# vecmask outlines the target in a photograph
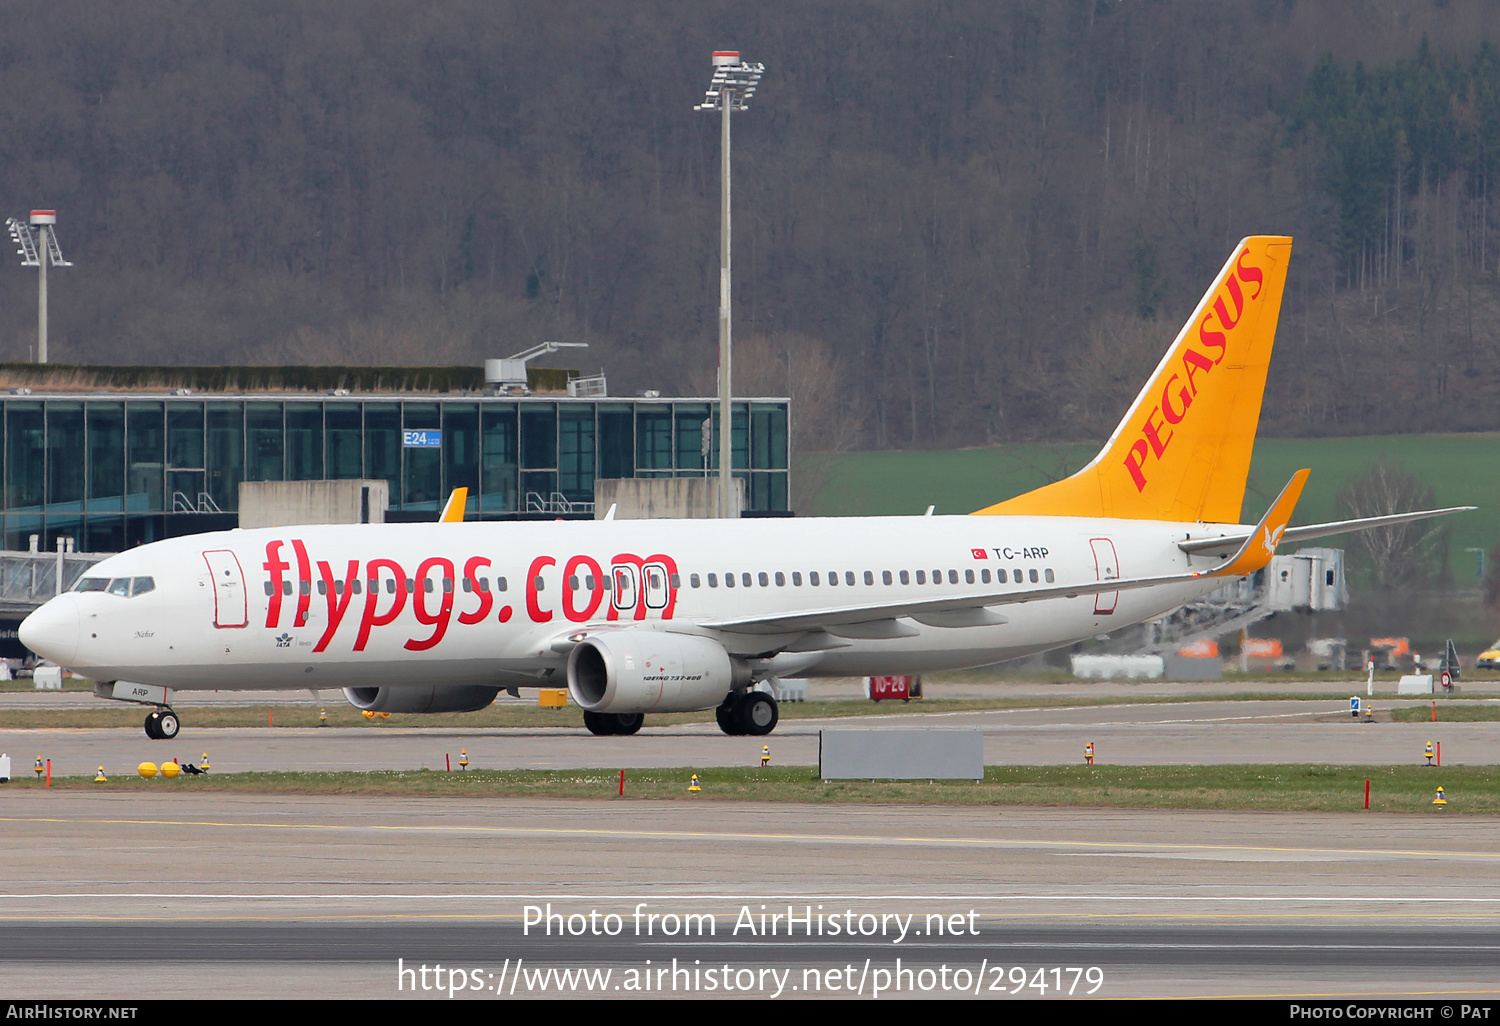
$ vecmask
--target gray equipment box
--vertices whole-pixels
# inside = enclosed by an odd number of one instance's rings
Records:
[[[982,731],[947,729],[832,729],[820,731],[819,764],[821,779],[982,779],[984,774]]]

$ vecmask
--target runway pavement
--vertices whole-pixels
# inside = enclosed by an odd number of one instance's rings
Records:
[[[195,762],[207,751],[215,771],[296,770],[443,769],[465,749],[474,767],[542,769],[684,767],[759,765],[762,744],[769,742],[777,765],[816,765],[819,730],[909,728],[981,730],[987,764],[1067,764],[1079,762],[1085,742],[1093,741],[1099,762],[1121,764],[1308,763],[1381,764],[1420,763],[1427,740],[1441,741],[1444,765],[1500,763],[1500,722],[1364,723],[1351,721],[1345,705],[1332,698],[1327,702],[1275,701],[1144,704],[798,720],[786,719],[767,738],[727,737],[711,724],[648,726],[632,737],[594,737],[581,728],[428,728],[402,725],[343,728],[194,728],[191,711],[182,711],[183,729],[175,741],[149,741],[138,728],[0,730],[0,751],[10,754],[19,773],[37,756],[52,760],[55,775],[91,774],[102,764],[110,774],[131,771],[141,760]]]
[[[1495,819],[1306,814],[716,804],[709,810],[649,801],[536,801],[0,792],[0,852],[9,876],[0,889],[0,990],[14,998],[286,997],[443,998],[461,981],[457,997],[815,995],[915,994],[993,998],[1075,996],[1217,996],[1486,998],[1500,991],[1500,851]],[[590,977],[546,974],[588,968]]]

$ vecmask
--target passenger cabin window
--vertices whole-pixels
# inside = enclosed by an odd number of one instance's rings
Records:
[[[1051,568],[1045,570],[1045,581],[1048,583],[1054,583],[1055,579],[1054,572]]]
[[[1007,572],[1004,568],[996,570],[996,579],[998,583],[1007,583]]]
[[[854,586],[855,582],[855,574],[851,571],[845,571],[845,582],[847,586]]]
[[[957,584],[959,580],[957,571],[950,569],[948,572],[949,584]]]
[[[767,573],[763,572],[759,572],[758,577],[758,582],[761,587],[769,587],[769,579]]]
[[[786,578],[784,573],[779,571],[775,573],[775,582],[778,587],[784,587],[786,584]]]
[[[690,586],[695,589],[701,588],[701,580],[698,574],[695,573],[690,575]]]
[[[874,585],[874,579],[872,571],[867,570],[863,574],[864,582],[867,586]]]
[[[972,569],[965,570],[965,580],[967,584],[975,584],[975,575]]]
[[[810,586],[820,586],[820,575],[818,571],[809,572],[809,580]]]
[[[926,584],[926,573],[922,570],[918,570],[915,575],[916,583],[920,585]]]
[[[717,575],[713,573],[709,573],[707,576],[707,583],[709,588],[716,588],[718,585],[718,580]]]
[[[902,585],[908,585],[910,582],[908,571],[904,570],[899,572],[899,580]]]
[[[1037,570],[1033,568],[1034,569],[1029,570],[1029,581],[1036,584],[1039,580],[1039,575]]]
[[[793,586],[797,587],[801,587],[803,583],[801,572],[793,572],[791,576],[792,580]]]

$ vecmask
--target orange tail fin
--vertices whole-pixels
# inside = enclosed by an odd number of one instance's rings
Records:
[[[978,511],[982,514],[1076,516],[1230,523],[1239,520],[1293,240],[1287,237],[1256,236],[1241,241],[1108,442],[1094,460],[1073,476]]]

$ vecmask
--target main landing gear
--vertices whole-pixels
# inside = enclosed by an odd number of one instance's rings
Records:
[[[762,736],[771,733],[779,720],[779,705],[771,695],[756,690],[729,694],[722,705],[716,708],[716,719],[720,728],[725,734],[737,736],[745,735]]]
[[[584,711],[584,725],[596,736],[617,735],[632,735],[639,731],[644,721],[644,713],[623,713],[615,714]]]
[[[145,732],[148,738],[155,740],[170,740],[176,737],[179,732],[180,724],[177,714],[167,706],[152,712],[145,720]]]

